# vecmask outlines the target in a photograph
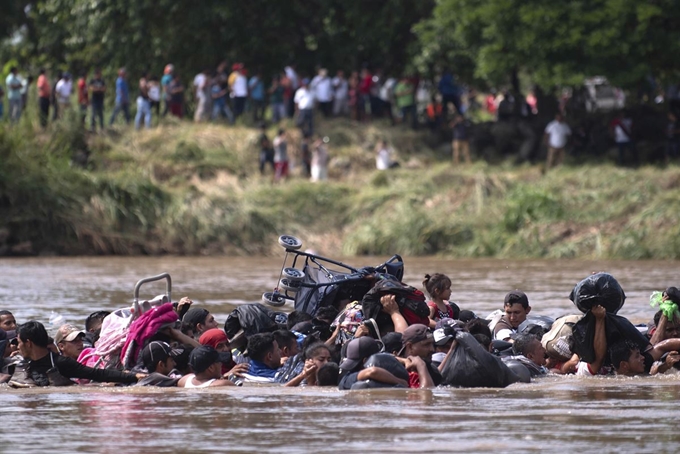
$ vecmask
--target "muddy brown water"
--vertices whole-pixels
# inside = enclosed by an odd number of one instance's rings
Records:
[[[335,390],[252,387],[224,390],[194,390],[84,387],[65,389],[14,390],[0,387],[3,421],[0,433],[0,452],[150,452],[529,452],[551,450],[614,452],[676,452],[680,446],[679,416],[680,376],[672,373],[661,377],[603,378],[550,377],[530,384],[517,384],[501,390],[479,389],[385,390],[342,392]],[[167,271],[173,276],[173,300],[185,295],[212,311],[221,324],[236,304],[258,301],[261,293],[275,287],[281,263],[279,258],[75,258],[5,259],[0,261],[0,309],[10,309],[20,322],[33,318],[47,323],[52,312],[62,315],[65,321],[82,325],[86,316],[96,309],[118,309],[131,303],[134,284],[139,278]],[[504,293],[517,287],[527,292],[535,313],[554,317],[576,311],[566,296],[577,281],[594,271],[608,271],[617,277],[629,297],[620,313],[635,322],[647,322],[655,312],[648,304],[649,293],[677,283],[677,262],[587,262],[579,261],[445,260],[434,258],[406,259],[405,281],[418,286],[424,272],[446,272],[453,279],[453,299],[462,307],[483,315],[501,307]],[[355,266],[376,265],[381,259],[364,257],[345,260]],[[142,289],[142,298],[163,292],[161,284],[150,284]]]

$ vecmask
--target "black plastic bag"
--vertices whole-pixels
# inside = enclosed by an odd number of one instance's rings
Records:
[[[225,331],[229,339],[232,339],[242,328],[246,337],[260,333],[276,331],[279,327],[276,321],[277,313],[260,303],[240,305],[230,313],[225,323]]]
[[[394,355],[387,353],[377,353],[368,358],[364,365],[364,368],[379,367],[386,370],[396,377],[404,380],[408,382],[408,373],[404,366],[398,361]],[[384,383],[373,380],[365,380],[354,383],[351,388],[352,390],[363,389],[388,388],[398,388],[404,386]]]
[[[486,351],[471,334],[464,332],[458,332],[456,336],[457,345],[454,351],[449,357],[442,370],[443,385],[462,387],[485,387],[502,388],[519,381],[519,377],[506,366],[501,359]]]
[[[609,313],[605,314],[605,333],[608,348],[615,343],[624,340],[628,341],[638,346],[643,353],[650,345],[647,338],[627,319],[623,317]],[[596,320],[594,315],[589,311],[584,317],[573,326],[572,333],[574,346],[573,347],[573,352],[579,355],[582,361],[590,363],[595,361],[594,341]]]
[[[397,304],[401,313],[409,325],[416,323],[429,324],[429,308],[426,303],[424,294],[415,288],[402,283],[390,275],[380,274],[379,279],[375,284],[364,296],[361,301],[363,314],[365,319],[374,318],[381,330],[389,330],[392,326],[391,317],[382,311],[381,297],[385,295],[395,295]]]
[[[587,277],[578,283],[569,295],[570,299],[582,313],[586,313],[595,306],[599,305],[603,306],[608,313],[615,314],[620,310],[624,303],[626,297],[624,292],[617,280],[611,275],[607,273],[598,273]]]

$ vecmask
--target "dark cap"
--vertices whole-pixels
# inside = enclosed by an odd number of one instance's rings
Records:
[[[388,353],[398,352],[402,347],[402,334],[397,332],[390,332],[382,336],[382,341],[385,347],[385,352]]]
[[[444,328],[440,328],[434,330],[433,336],[434,344],[438,346],[443,346],[447,344],[451,340],[455,339],[455,334],[451,333],[452,332]]]
[[[340,369],[347,371],[353,370],[365,359],[380,351],[380,346],[372,337],[364,336],[359,338],[351,340],[347,345],[346,354],[346,358],[343,359],[340,364]]]
[[[474,312],[469,310],[461,310],[459,316],[459,320],[466,323],[471,320],[478,318]]]
[[[409,343],[413,344],[428,339],[432,340],[433,338],[432,334],[429,332],[429,328],[422,324],[413,324],[408,327],[402,334],[402,344],[405,345]]]
[[[182,323],[190,325],[192,329],[196,327],[200,322],[202,325],[209,314],[209,311],[203,308],[195,307],[190,308],[182,318]]]
[[[176,358],[182,351],[172,349],[168,343],[161,341],[153,341],[144,348],[141,353],[141,358],[144,365],[148,370],[152,368],[160,361],[166,362],[169,357]]]
[[[204,371],[214,364],[220,362],[220,355],[213,347],[207,346],[202,346],[194,349],[191,353],[189,359],[189,364],[194,372],[195,373],[200,373]]]
[[[504,305],[510,306],[518,303],[522,305],[522,307],[527,308],[529,305],[528,297],[523,291],[515,290],[508,293],[505,297],[504,301]]]

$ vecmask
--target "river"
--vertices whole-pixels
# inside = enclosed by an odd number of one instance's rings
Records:
[[[334,390],[247,387],[225,390],[203,390],[95,388],[16,390],[1,388],[4,422],[0,438],[0,451],[42,452],[57,449],[61,452],[306,452],[525,452],[561,449],[579,452],[676,452],[680,439],[677,423],[680,413],[676,408],[680,393],[680,377],[672,373],[659,377],[623,378],[550,377],[530,384],[517,384],[501,390],[478,389],[392,390],[341,392]],[[87,315],[94,310],[123,308],[131,303],[134,283],[140,278],[168,271],[173,276],[173,300],[186,296],[212,311],[221,324],[235,305],[259,300],[261,293],[274,288],[281,265],[280,258],[107,257],[103,258],[41,258],[0,260],[0,309],[11,309],[19,322],[32,318],[47,322],[53,311],[66,321],[82,326]],[[607,271],[616,276],[629,298],[620,313],[636,322],[646,322],[655,314],[648,301],[651,292],[677,283],[676,262],[609,262],[494,260],[445,260],[437,258],[406,259],[405,281],[419,287],[423,273],[442,272],[452,277],[452,298],[463,308],[484,315],[502,306],[504,293],[517,287],[528,294],[534,313],[554,317],[576,311],[568,296],[575,283],[593,271]],[[356,266],[379,264],[381,258],[349,258],[347,262]],[[142,289],[143,298],[163,292],[161,284],[150,284]]]

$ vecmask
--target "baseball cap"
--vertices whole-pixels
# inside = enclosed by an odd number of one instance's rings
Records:
[[[432,334],[429,332],[429,328],[422,324],[413,324],[408,327],[402,334],[402,344],[406,346],[406,343],[416,343],[428,339],[432,340],[433,338]]]
[[[459,320],[463,322],[467,322],[474,319],[478,318],[476,314],[472,311],[468,310],[461,310],[459,316]]]
[[[141,358],[143,363],[147,369],[161,361],[165,362],[170,357],[174,358],[180,355],[181,351],[176,349],[172,349],[168,343],[161,341],[152,341],[141,351]]]
[[[70,342],[76,340],[80,335],[85,336],[85,332],[81,330],[74,325],[70,324],[65,324],[60,327],[54,337],[54,343],[57,344],[61,342]]]
[[[434,329],[433,338],[435,345],[440,346],[446,345],[449,341],[455,338],[455,334],[447,334],[445,328]]]
[[[508,293],[505,297],[504,301],[504,305],[510,306],[514,304],[520,304],[524,307],[530,306],[527,295],[523,292],[519,290],[515,290]]]
[[[363,360],[380,351],[380,346],[375,339],[367,336],[364,336],[359,338],[351,340],[347,345],[346,356],[341,362],[339,366],[342,370],[347,371],[355,369],[361,362]]]
[[[189,359],[189,364],[194,372],[195,373],[200,373],[204,371],[214,364],[220,362],[220,355],[213,347],[207,346],[202,346],[194,349],[191,353]]]
[[[397,332],[390,332],[382,336],[382,341],[385,347],[385,352],[390,353],[397,352],[401,349],[402,345],[402,334]]]

